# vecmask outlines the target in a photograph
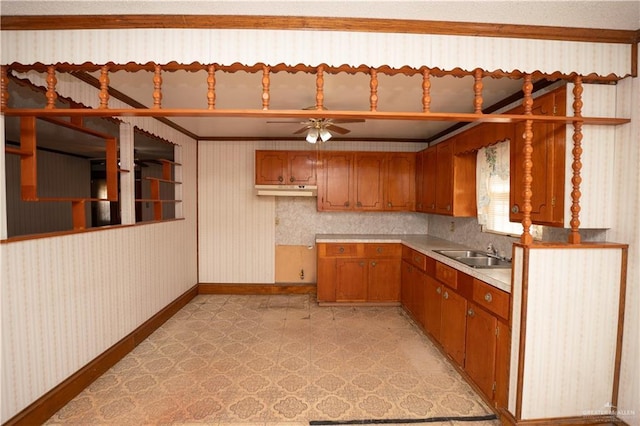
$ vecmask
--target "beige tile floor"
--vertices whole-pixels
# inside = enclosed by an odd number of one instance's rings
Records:
[[[199,295],[134,350],[53,416],[46,424],[109,425],[170,425],[197,424],[220,425],[304,425],[321,421],[370,423],[398,419],[412,424],[419,419],[458,416],[484,416],[494,414],[399,307],[319,307],[311,295],[249,296]],[[430,424],[499,425],[497,419],[459,423],[449,419]]]

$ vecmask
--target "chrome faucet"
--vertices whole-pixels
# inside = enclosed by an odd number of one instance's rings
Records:
[[[489,255],[493,256],[498,257],[498,249],[494,247],[495,246],[491,243],[489,243],[486,250]]]

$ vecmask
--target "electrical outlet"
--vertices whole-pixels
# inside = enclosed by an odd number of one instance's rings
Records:
[[[454,232],[455,230],[455,222],[453,221],[450,222],[450,228],[449,226],[450,232]]]
[[[280,222],[279,218],[277,216],[275,219],[275,225],[278,226]]]

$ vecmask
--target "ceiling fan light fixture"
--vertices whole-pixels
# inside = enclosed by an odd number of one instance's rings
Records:
[[[314,144],[317,142],[319,136],[319,132],[318,129],[314,128],[310,128],[308,132],[306,137],[306,141],[309,143]]]
[[[325,128],[327,127],[322,127],[319,132],[320,137],[322,141],[323,142],[327,142],[330,138],[331,140],[332,134]]]

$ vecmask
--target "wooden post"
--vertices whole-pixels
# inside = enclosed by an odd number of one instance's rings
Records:
[[[482,95],[483,83],[482,81],[483,73],[482,69],[477,68],[474,72],[474,112],[477,114],[482,114],[482,110],[483,100]]]
[[[583,150],[581,144],[583,136],[582,131],[582,121],[574,121],[573,124],[574,129],[573,140],[574,145],[572,150],[573,158],[572,167],[573,171],[572,184],[573,189],[571,193],[572,200],[571,213],[572,217],[570,223],[571,230],[567,240],[571,244],[579,244],[581,240],[579,229],[580,224],[579,215],[581,209],[580,204],[580,196],[581,198],[580,185],[582,180],[581,175],[581,167],[582,169],[581,157]],[[582,105],[583,107],[582,97],[583,89],[581,76],[576,76],[574,83],[573,93],[574,97],[573,108],[575,117],[582,117]]]
[[[8,79],[7,66],[0,66],[0,109],[4,110],[7,107],[9,98],[8,85],[9,80]]]
[[[55,67],[50,65],[47,69],[47,76],[46,80],[47,84],[47,89],[46,93],[47,103],[45,107],[47,109],[51,109],[55,108],[55,102],[57,98],[56,88],[57,80],[55,72]]]
[[[370,71],[370,111],[377,111],[378,97],[377,91],[378,85],[377,71],[374,67]]]
[[[36,133],[36,118],[33,116],[25,116],[20,118],[20,149],[23,153],[21,156],[21,196],[22,200],[37,200],[37,178]]]
[[[154,73],[153,82],[154,87],[153,96],[154,101],[153,106],[154,109],[161,109],[162,94],[161,89],[162,81],[162,77],[161,73],[162,71],[161,66],[156,64]]]
[[[208,109],[211,110],[215,109],[215,102],[216,98],[215,89],[215,85],[216,81],[215,76],[215,65],[208,65],[207,87],[208,85],[207,97]]]
[[[85,200],[81,199],[82,200],[78,200],[72,201],[72,221],[74,230],[81,230],[86,229],[86,217],[85,204]]]
[[[263,89],[262,96],[262,110],[269,110],[270,92],[270,67],[266,65],[263,65],[263,70],[262,85]]]
[[[523,232],[521,236],[521,243],[525,245],[531,245],[533,242],[533,238],[530,232],[531,222],[531,213],[532,207],[531,203],[532,195],[532,170],[533,164],[532,160],[533,144],[533,133],[532,128],[533,124],[533,120],[525,120],[524,144],[523,151],[524,157],[523,166],[524,170],[523,181],[523,219],[522,217]],[[524,115],[532,115],[532,107],[533,103],[532,92],[533,87],[531,75],[527,73],[524,77],[523,91],[524,93],[523,107],[524,106]]]
[[[430,76],[430,69],[426,68],[423,71],[423,80],[422,84],[423,94],[422,98],[423,110],[424,113],[430,113],[430,105],[431,101],[430,90],[431,85]]]
[[[99,95],[100,103],[99,108],[104,109],[108,108],[109,94],[108,90],[110,81],[109,82],[108,70],[108,66],[104,65],[101,69],[99,80],[100,86],[100,91]]]
[[[107,198],[111,201],[118,201],[118,175],[117,142],[116,138],[105,139],[106,151],[106,174]]]
[[[324,80],[323,74],[324,70],[324,65],[320,65],[317,67],[316,82],[316,110],[324,110],[323,102],[324,96],[323,90]]]

